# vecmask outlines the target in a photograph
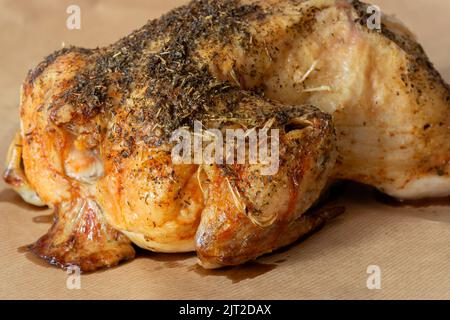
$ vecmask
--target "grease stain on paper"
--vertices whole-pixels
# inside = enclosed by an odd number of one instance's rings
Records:
[[[238,283],[244,280],[253,279],[274,270],[278,266],[275,264],[266,264],[255,262],[248,262],[246,264],[234,267],[229,267],[221,269],[214,270],[206,269],[197,264],[194,265],[189,268],[190,271],[193,271],[203,277],[212,276],[220,276],[225,277],[232,281],[232,283]]]

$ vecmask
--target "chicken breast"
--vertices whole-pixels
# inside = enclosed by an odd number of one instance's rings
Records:
[[[449,172],[449,88],[430,64],[423,51],[408,32],[386,18],[380,32],[367,28],[367,7],[358,1],[328,0],[199,0],[174,10],[108,47],[91,50],[70,47],[54,53],[29,73],[23,85],[21,99],[21,129],[10,149],[6,179],[28,202],[55,207],[55,222],[51,230],[30,248],[38,255],[59,266],[78,265],[85,271],[111,266],[134,256],[132,243],[149,250],[163,252],[197,251],[201,266],[209,268],[241,264],[292,242],[323,224],[330,217],[310,210],[330,183],[338,179],[348,179],[372,185],[391,195],[403,199],[450,195]],[[276,171],[267,176],[262,163],[206,163],[200,162],[174,163],[172,134],[182,127],[192,132],[197,122],[202,126],[201,136],[210,130],[224,134],[229,130],[258,131],[272,129],[279,133]],[[255,147],[255,143],[246,141],[245,148]],[[234,159],[239,151],[232,149]]]

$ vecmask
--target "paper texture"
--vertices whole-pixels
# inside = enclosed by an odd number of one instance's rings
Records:
[[[36,262],[18,248],[36,241],[49,227],[45,217],[50,211],[34,208],[24,203],[1,181],[0,186],[0,298],[59,299],[317,299],[385,299],[450,298],[450,201],[419,207],[394,207],[376,201],[371,192],[348,188],[346,198],[338,200],[347,207],[347,211],[311,237],[277,253],[258,259],[259,264],[235,269],[206,273],[195,267],[195,254],[159,254],[151,253],[113,269],[81,276],[81,290],[68,290],[66,284],[68,276],[65,271]],[[0,120],[0,157],[3,161],[10,140],[18,125],[19,87],[28,70],[37,64],[46,55],[65,44],[89,47],[102,46],[111,43],[166,11],[184,2],[180,0],[99,0],[95,1],[17,0],[0,0]],[[414,31],[444,78],[450,82],[450,21],[448,17],[450,2],[446,0],[382,0],[376,1],[386,13],[394,13]],[[66,8],[73,3],[80,5],[82,18],[81,30],[67,30],[66,25]],[[379,266],[381,271],[381,290],[369,290],[366,285],[368,277],[367,268],[372,265]]]

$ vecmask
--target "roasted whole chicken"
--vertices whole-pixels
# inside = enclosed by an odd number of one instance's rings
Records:
[[[174,10],[108,47],[91,50],[73,47],[63,49],[49,56],[29,73],[22,87],[20,106],[20,128],[9,150],[5,180],[30,204],[51,206],[54,210],[54,222],[49,232],[29,247],[35,254],[58,266],[78,265],[84,271],[113,266],[136,255],[132,244],[156,252],[196,252],[202,267],[211,268],[240,264],[289,244],[323,224],[330,216],[312,208],[330,184],[342,178],[370,185],[397,199],[450,196],[450,90],[411,33],[399,22],[383,15],[380,30],[368,27],[369,6],[356,0],[199,0]],[[194,164],[173,162],[171,134],[179,128],[191,128],[197,120],[206,128],[224,131],[231,128],[255,129],[268,127],[279,130],[279,169],[274,175],[262,175],[260,164]]]

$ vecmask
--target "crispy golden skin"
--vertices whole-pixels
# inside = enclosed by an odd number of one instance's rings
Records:
[[[153,21],[111,46],[93,50],[69,47],[48,57],[29,74],[23,85],[21,99],[21,129],[10,149],[5,177],[27,202],[55,207],[55,225],[31,249],[40,256],[60,266],[77,264],[87,271],[114,265],[135,255],[130,242],[149,250],[165,252],[197,251],[201,264],[208,268],[240,264],[283,246],[312,231],[326,220],[326,215],[308,213],[328,183],[336,179],[349,179],[372,185],[389,194],[403,199],[450,195],[449,88],[434,69],[421,48],[404,28],[386,18],[381,32],[367,29],[366,6],[358,1],[324,0],[198,0]],[[180,127],[192,128],[196,119],[207,128],[261,128],[268,124],[280,132],[280,169],[273,177],[262,176],[259,165],[180,165],[172,163],[170,134]]]

